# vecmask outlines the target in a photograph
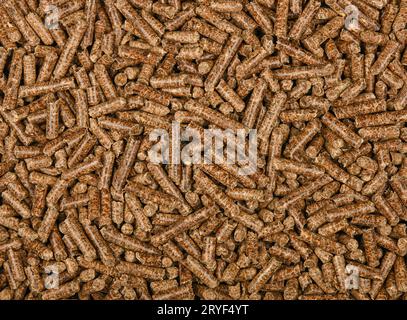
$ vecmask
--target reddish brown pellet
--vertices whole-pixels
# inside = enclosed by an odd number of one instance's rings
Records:
[[[65,284],[64,284],[57,289],[50,289],[45,291],[42,295],[42,299],[47,300],[54,300],[65,299],[69,298],[74,295],[80,291],[80,286],[79,279],[76,279],[72,281]]]
[[[31,215],[31,213],[29,209],[25,203],[20,201],[11,191],[7,190],[6,190],[2,192],[2,197],[5,203],[9,204],[21,217],[25,218],[29,218]]]
[[[273,24],[272,22],[259,4],[258,4],[254,2],[246,4],[246,8],[252,17],[258,24],[266,34],[272,34],[273,30]]]
[[[24,14],[16,5],[13,1],[7,1],[2,4],[4,9],[16,25],[18,29],[29,44],[34,47],[39,44],[40,40],[36,33],[33,30],[28,22],[24,16]]]
[[[224,47],[216,62],[212,68],[205,81],[205,91],[212,91],[215,87],[219,81],[223,73],[228,66],[231,60],[237,51],[242,41],[240,37],[232,35],[227,42]]]
[[[86,225],[84,229],[91,242],[94,244],[103,263],[107,265],[108,266],[112,266],[115,264],[116,260],[111,249],[105,241],[100,233],[95,226]]]
[[[321,120],[323,124],[324,124],[333,131],[343,138],[343,139],[354,147],[357,148],[363,143],[363,139],[353,132],[347,127],[344,125],[331,114],[330,113],[326,113],[322,118]]]
[[[126,0],[120,0],[116,5],[119,11],[131,22],[133,26],[142,36],[150,45],[155,46],[161,41],[155,32],[150,26],[137,12]]]
[[[82,227],[79,223],[75,218],[69,218],[65,220],[66,233],[67,232],[76,244],[83,254],[86,260],[90,261],[95,260],[97,256],[95,248],[92,245],[86,235]]]
[[[407,290],[407,271],[405,262],[403,258],[404,257],[398,256],[394,264],[394,268],[395,280],[398,292],[406,292]]]
[[[242,112],[245,108],[245,104],[238,94],[231,88],[228,85],[223,79],[221,79],[218,84],[216,88],[216,89],[219,93],[226,101],[230,102],[237,112]]]
[[[315,136],[320,129],[321,127],[321,123],[315,119],[316,120],[311,120],[304,129],[302,129],[300,133],[294,137],[289,142],[286,146],[283,153],[286,157],[291,158],[292,158],[303,149],[306,144]]]
[[[44,215],[44,217],[37,231],[39,240],[45,243],[48,239],[54,227],[54,226],[59,214],[58,210],[55,208],[49,207],[51,208],[48,208]]]
[[[320,1],[309,1],[302,12],[292,27],[289,33],[289,37],[295,40],[299,40],[302,36],[306,29],[308,27],[321,4]]]
[[[389,40],[386,44],[379,56],[372,66],[370,71],[373,75],[377,75],[383,71],[391,61],[392,58],[399,45],[396,41]]]
[[[135,158],[140,145],[140,141],[134,137],[130,137],[128,141],[124,152],[121,158],[120,164],[118,169],[113,177],[112,185],[114,189],[119,190],[122,188],[130,169],[134,164]]]
[[[290,205],[294,203],[299,200],[303,199],[312,194],[321,187],[333,180],[329,177],[325,175],[313,181],[291,192],[287,195],[279,200],[273,206],[278,209],[286,209]]]
[[[275,94],[271,103],[271,104],[267,110],[258,129],[258,133],[260,142],[260,146],[259,148],[261,153],[263,154],[267,153],[267,147],[269,146],[268,141],[271,133],[276,124],[278,116],[286,101],[287,97],[285,93],[280,92]]]
[[[325,170],[328,174],[338,181],[345,184],[351,188],[359,192],[362,188],[363,184],[363,181],[357,177],[351,175],[346,172],[338,165],[334,161],[330,159],[329,155],[321,153],[315,160],[315,163]]]
[[[257,273],[255,277],[250,283],[248,287],[248,291],[249,293],[253,293],[259,291],[265,284],[276,270],[280,267],[281,263],[281,262],[274,258],[271,258],[263,268]]]
[[[338,119],[349,118],[359,115],[374,113],[386,111],[386,105],[385,101],[381,100],[371,100],[371,101],[355,104],[340,106],[334,108],[333,110],[335,114]]]
[[[206,285],[210,288],[213,288],[218,286],[218,280],[197,260],[190,255],[188,255],[182,262],[183,265],[187,268],[196,276]]]
[[[94,69],[94,73],[97,80],[107,100],[112,99],[117,97],[116,89],[112,82],[108,73],[107,72],[106,67],[102,64],[95,64]]]
[[[121,233],[112,226],[106,226],[101,231],[102,235],[107,241],[112,242],[116,244],[121,247],[134,251],[136,251],[154,254],[158,254],[158,250],[152,247],[153,246],[143,244],[142,242],[137,239],[134,239]]]
[[[227,119],[227,121],[221,113],[211,109],[211,108],[202,105],[193,101],[188,101],[184,107],[187,110],[220,127],[220,128],[227,129],[229,128],[233,130],[242,129],[246,129],[246,126],[242,123],[236,121],[232,119]]]
[[[173,237],[178,233],[186,230],[192,226],[197,223],[202,222],[209,218],[209,217],[215,213],[215,207],[205,208],[201,209],[193,214],[179,220],[168,228],[167,229],[152,237],[152,244],[161,244],[167,241]]]
[[[65,76],[76,53],[78,47],[86,31],[86,26],[85,21],[81,20],[76,24],[74,31],[67,41],[56,65],[53,74],[56,79],[59,79]]]
[[[47,139],[51,140],[52,139],[57,138],[57,137],[59,133],[58,131],[59,127],[59,115],[60,109],[59,104],[60,106],[59,100],[56,102],[48,104],[47,116],[46,131],[46,135]]]
[[[311,233],[310,231],[303,229],[300,236],[301,239],[306,242],[319,247],[329,252],[335,253],[338,254],[342,254],[346,252],[346,248],[341,244],[319,235]]]
[[[25,50],[21,48],[13,50],[13,54],[11,63],[11,67],[9,71],[10,73],[6,85],[4,92],[3,109],[6,110],[15,109],[17,102],[18,95],[20,84],[22,78],[23,66],[23,58],[25,54]]]

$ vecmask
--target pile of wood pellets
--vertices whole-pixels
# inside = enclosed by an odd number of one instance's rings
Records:
[[[30,0],[1,0],[0,11],[0,299],[31,300],[80,299],[105,300],[189,299],[252,300],[400,300],[407,299],[407,126],[407,0]],[[149,154],[156,142],[150,135],[158,129],[171,133],[174,121],[184,128],[257,131],[257,157],[252,174],[240,174],[240,163],[153,162]]]

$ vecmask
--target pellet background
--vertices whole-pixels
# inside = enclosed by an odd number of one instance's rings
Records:
[[[266,300],[407,299],[407,157],[407,68],[407,0],[193,0],[4,0],[0,2],[0,299],[98,299],[262,299]],[[153,164],[147,154],[153,143],[148,138],[153,129],[170,130],[172,121],[180,122],[182,128],[258,129],[258,170],[249,176],[239,175],[238,164]],[[359,288],[347,288],[348,267],[359,269]],[[49,267],[58,272],[59,288],[49,288]],[[357,8],[357,28],[351,17]]]

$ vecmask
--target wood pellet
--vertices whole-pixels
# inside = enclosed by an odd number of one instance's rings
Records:
[[[61,299],[96,300],[407,300],[407,0],[144,0],[2,0],[0,10],[0,300],[54,300]],[[168,144],[161,154],[163,161],[155,160],[160,138]],[[349,17],[349,6],[358,11],[356,22]],[[205,140],[209,131],[213,140]],[[191,141],[202,142],[192,147]]]

